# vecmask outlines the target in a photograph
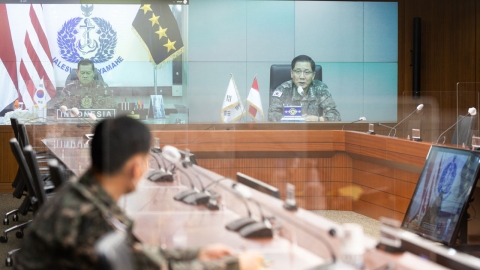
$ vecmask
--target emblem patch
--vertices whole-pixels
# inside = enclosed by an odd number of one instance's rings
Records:
[[[276,92],[275,90],[272,96],[279,97],[281,97],[283,93],[283,92],[277,90]]]

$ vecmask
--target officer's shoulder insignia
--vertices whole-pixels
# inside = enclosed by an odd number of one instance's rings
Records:
[[[283,93],[283,92],[277,90],[275,91],[274,91],[272,96],[279,97],[281,97]]]

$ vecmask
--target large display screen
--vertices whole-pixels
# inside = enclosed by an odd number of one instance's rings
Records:
[[[96,113],[100,117],[109,117],[113,114],[134,112],[144,119],[156,119],[163,123],[191,123],[233,121],[237,122],[268,121],[271,96],[270,87],[270,66],[279,64],[289,65],[295,56],[308,54],[321,68],[321,79],[335,104],[340,116],[336,121],[353,121],[364,115],[369,121],[393,122],[397,120],[398,48],[398,2],[300,1],[255,1],[193,0],[189,1],[157,1],[153,4],[76,4],[59,4],[55,1],[43,1],[43,5],[37,4],[0,4],[0,27],[3,41],[0,47],[0,76],[2,84],[0,111],[19,99],[28,107],[41,107],[51,99],[64,98],[49,103],[49,109],[65,104]],[[102,82],[96,92],[86,90],[65,101],[66,93],[72,93],[70,87],[63,91],[76,75],[77,63],[82,59],[91,59],[95,65],[95,79]],[[253,105],[261,118],[254,119],[249,112]],[[188,111],[179,113],[175,106],[183,105]],[[232,107],[240,110],[240,117],[235,117]],[[257,89],[256,95],[251,95],[253,87]],[[57,111],[53,116],[61,117]]]
[[[418,182],[402,224],[402,228],[418,234],[431,240],[443,243],[447,245],[453,245],[456,239],[462,219],[461,218],[466,211],[469,201],[478,178],[480,159],[480,153],[475,151],[432,146],[428,157]]]

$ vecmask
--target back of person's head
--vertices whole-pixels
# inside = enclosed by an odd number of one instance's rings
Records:
[[[126,116],[121,116],[116,118],[103,120],[97,124],[91,146],[92,170],[97,173],[112,175],[120,171],[127,161],[136,154],[147,154],[150,149],[151,136],[148,127],[139,121]]]
[[[309,62],[311,66],[311,68],[314,73],[315,69],[315,65],[316,65],[314,61],[309,56],[305,55],[299,55],[292,60],[291,67],[292,71],[294,69],[297,62]]]
[[[94,69],[95,71],[94,62],[89,59],[83,59],[79,61],[77,65],[77,69],[79,70],[81,65],[83,66],[87,65],[91,65],[93,71]]]

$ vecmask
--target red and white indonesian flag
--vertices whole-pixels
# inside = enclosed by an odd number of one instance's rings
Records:
[[[241,118],[245,114],[245,110],[240,98],[233,76],[232,76],[227,89],[222,108],[220,112],[220,117],[222,122],[227,123],[233,122]]]
[[[18,98],[18,86],[17,71],[16,56],[12,39],[11,34],[9,18],[5,4],[0,4],[0,36],[2,40],[0,42],[0,80],[1,84],[0,93],[0,111],[10,104],[16,99]]]
[[[26,29],[19,67],[18,68],[19,92],[26,108],[36,107],[37,108],[44,108],[48,100],[55,95],[54,75],[52,59],[49,46],[46,35],[42,6],[37,4],[30,5],[28,15]]]
[[[248,114],[253,118],[255,122],[261,122],[264,120],[264,116],[261,99],[258,84],[256,77],[255,77],[250,90],[249,94],[247,98],[247,102],[249,106],[248,110]]]

